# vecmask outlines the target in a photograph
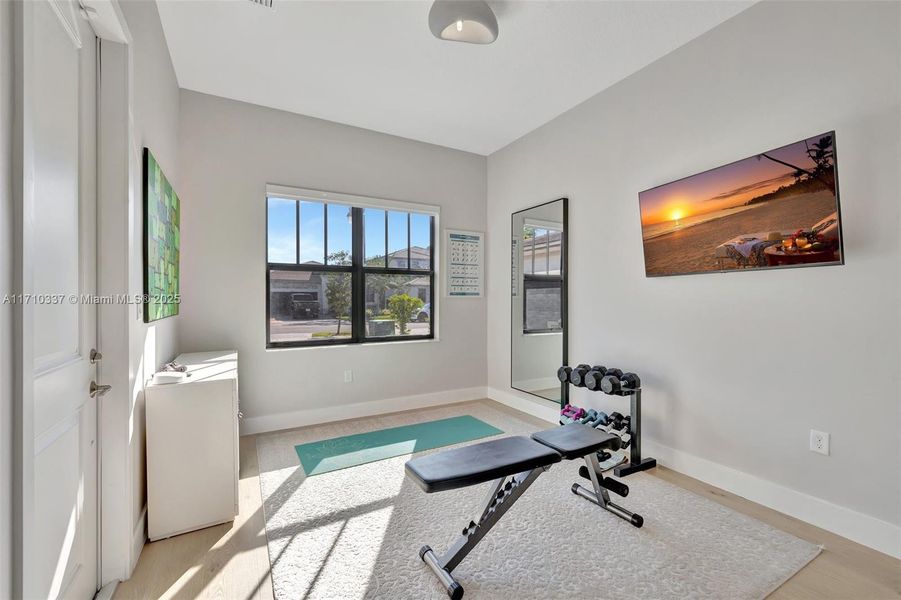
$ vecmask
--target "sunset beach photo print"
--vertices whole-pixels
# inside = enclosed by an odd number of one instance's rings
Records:
[[[836,168],[835,133],[828,132],[642,192],[639,196],[646,275],[650,277],[736,270],[838,264],[843,263]]]

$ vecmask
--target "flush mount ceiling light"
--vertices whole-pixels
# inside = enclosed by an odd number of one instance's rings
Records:
[[[479,44],[490,44],[496,40],[498,33],[498,26],[496,18],[492,10],[484,0],[435,0],[429,12],[429,27],[432,33],[439,39]]]

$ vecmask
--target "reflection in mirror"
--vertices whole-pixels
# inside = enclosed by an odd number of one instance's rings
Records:
[[[566,391],[556,377],[557,368],[566,363],[566,300],[565,281],[566,259],[565,241],[566,199],[560,199],[512,214],[512,256],[511,387],[518,389],[557,403],[561,402]]]

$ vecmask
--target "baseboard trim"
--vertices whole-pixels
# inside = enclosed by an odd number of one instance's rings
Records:
[[[555,404],[549,401],[543,401],[527,398],[512,392],[489,387],[487,390],[487,397],[507,406],[546,421],[553,424],[559,423],[559,410]]]
[[[543,390],[554,389],[559,390],[561,385],[559,380],[555,377],[551,377],[547,378],[537,378],[518,381],[514,382],[519,389],[532,390]]]
[[[659,464],[757,503],[831,532],[896,558],[901,558],[901,527],[879,519],[732,468],[646,439],[642,443],[643,454],[657,458]]]
[[[901,558],[901,527],[876,518],[732,468],[655,442],[649,439],[642,439],[643,455],[656,457],[659,464],[762,505],[826,530],[896,558]],[[558,413],[555,408],[504,390],[489,387],[487,391],[488,397],[505,405],[544,420],[554,423],[558,422]]]
[[[100,590],[97,591],[93,599],[94,600],[112,600],[115,594],[115,592],[120,582],[117,579],[102,586]]]
[[[130,578],[136,567],[141,554],[142,550],[147,538],[146,532],[147,510],[146,504],[142,510],[137,523],[132,533],[131,552],[131,558],[128,571],[128,578]]]
[[[445,405],[486,398],[486,387],[465,388],[343,405],[339,408],[334,406],[288,412],[262,416],[245,418],[241,423],[241,435],[250,435],[325,423],[354,418],[372,416],[407,410]]]

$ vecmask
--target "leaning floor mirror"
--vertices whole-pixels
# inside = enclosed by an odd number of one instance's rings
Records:
[[[567,362],[567,225],[567,198],[562,198],[512,214],[511,343],[511,387],[534,395],[555,403],[564,404],[567,400],[568,388],[557,380],[556,370]]]

